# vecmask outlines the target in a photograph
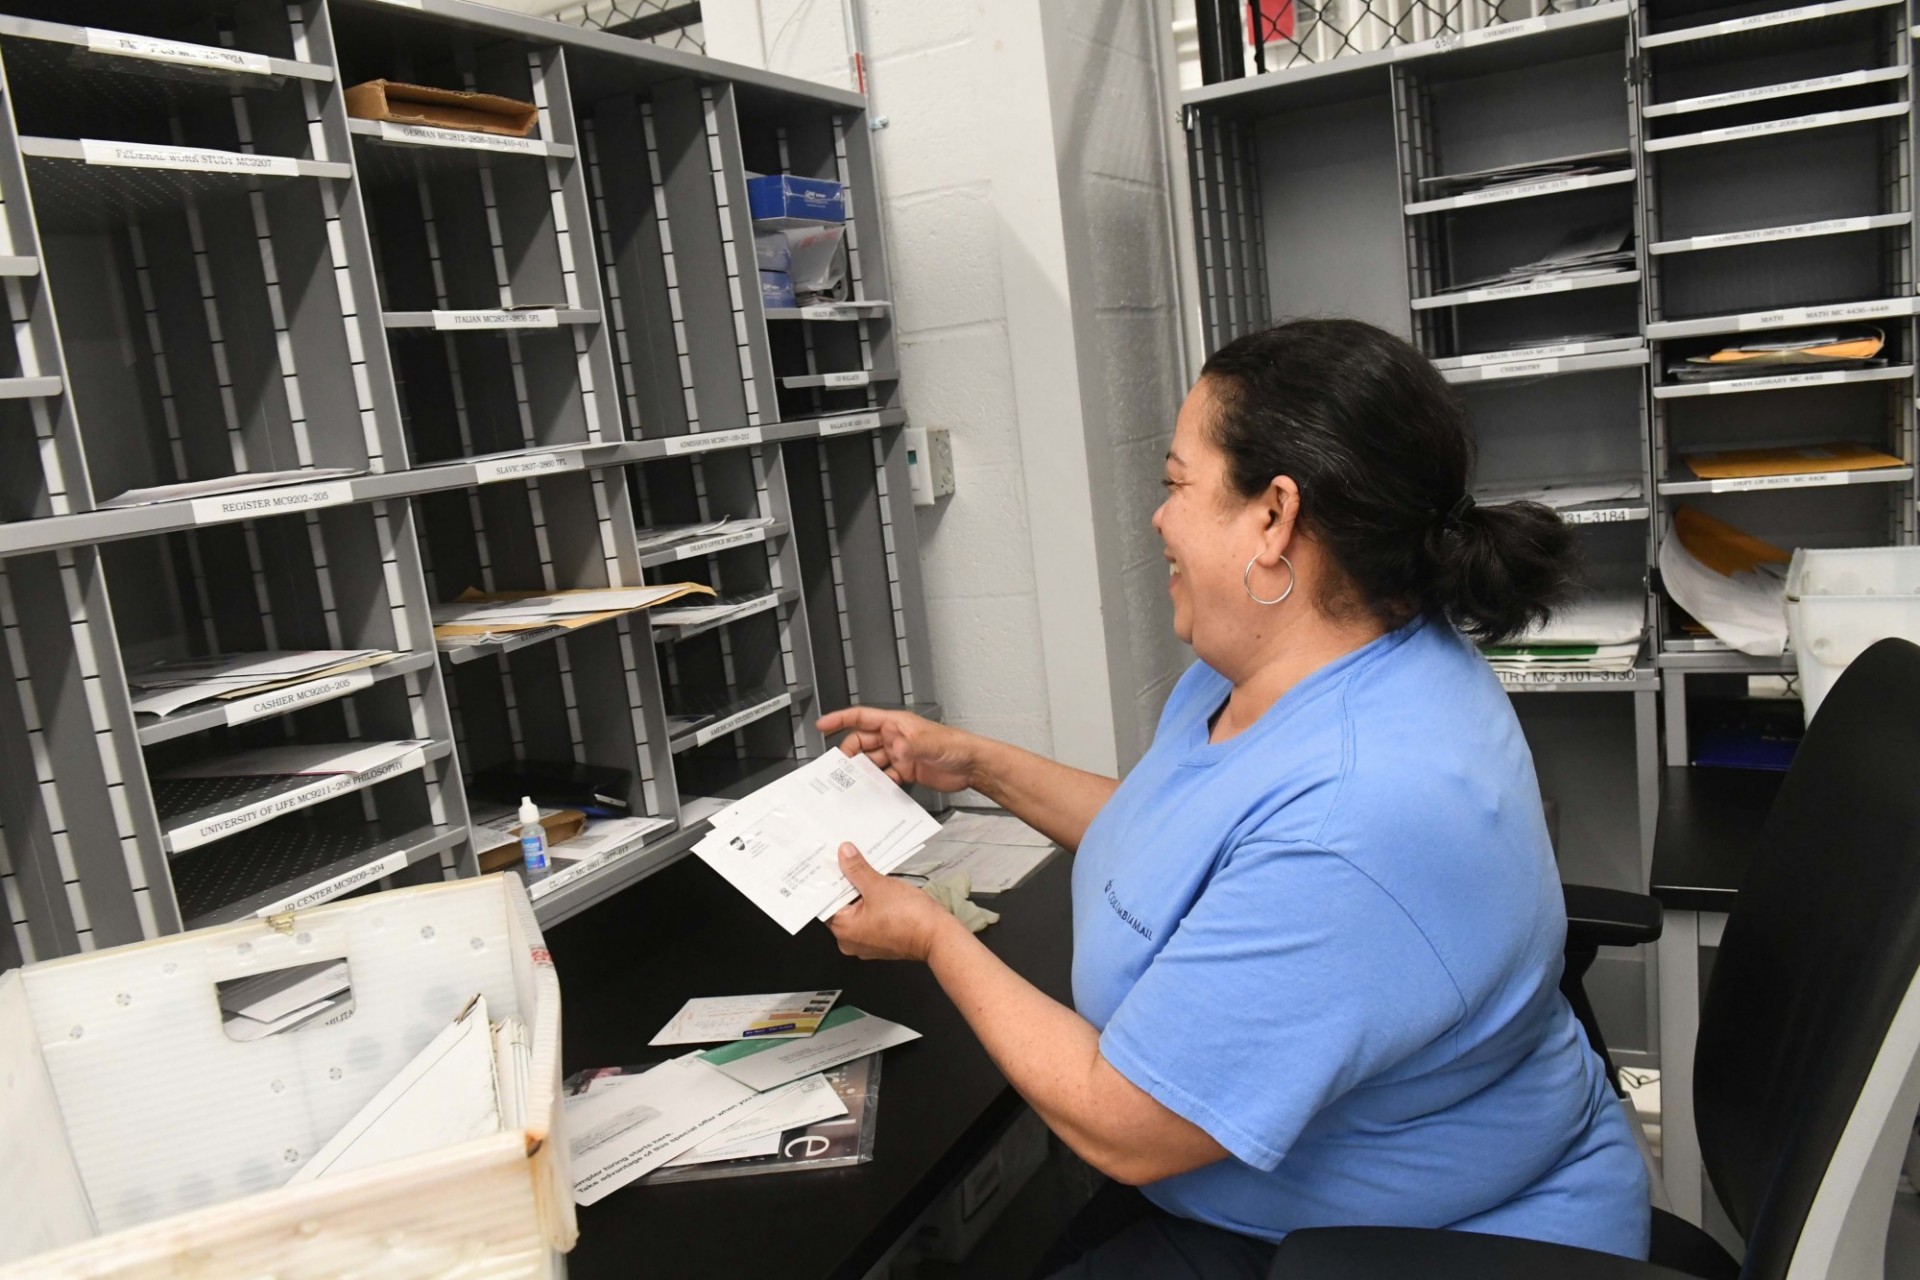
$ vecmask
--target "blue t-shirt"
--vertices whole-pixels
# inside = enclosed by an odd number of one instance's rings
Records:
[[[1274,1241],[1296,1227],[1355,1224],[1448,1227],[1545,1240],[1645,1258],[1650,1221],[1644,1165],[1598,1061],[1559,989],[1566,917],[1530,753],[1508,699],[1483,659],[1448,624],[1419,620],[1310,674],[1239,736],[1212,745],[1207,724],[1231,691],[1223,676],[1196,662],[1172,691],[1152,747],[1088,828],[1073,870],[1075,1006],[1101,1031],[1100,1052],[1123,1076],[1226,1147],[1229,1158],[1144,1188],[1166,1211]]]

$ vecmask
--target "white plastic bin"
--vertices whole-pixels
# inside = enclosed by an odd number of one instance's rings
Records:
[[[576,1233],[560,1098],[559,984],[521,884],[499,875],[367,896],[268,921],[255,920],[33,965],[0,976],[0,1277],[193,1277],[197,1280],[317,1280],[340,1276],[505,1278],[561,1276]],[[493,1018],[518,1017],[533,1034],[529,1127],[289,1188],[284,1182],[479,992]],[[215,985],[225,980],[340,957],[348,959],[354,1010],[345,1020],[242,1043],[226,1038]]]
[[[1832,550],[1796,550],[1790,564],[1786,588],[1786,610],[1805,714],[1809,722],[1842,670],[1875,642],[1886,637],[1900,637],[1920,643],[1920,546]]]

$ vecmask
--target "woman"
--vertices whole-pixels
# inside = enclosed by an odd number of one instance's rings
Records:
[[[1477,507],[1468,493],[1473,449],[1463,411],[1429,362],[1401,340],[1358,321],[1298,321],[1238,339],[1211,357],[1179,414],[1154,527],[1165,543],[1177,634],[1199,657],[1172,691],[1150,750],[1122,783],[901,712],[854,708],[820,720],[903,783],[980,791],[1077,854],[1073,875],[1074,1009],[1057,1004],[1018,977],[919,890],[876,874],[848,844],[841,865],[864,898],[829,921],[846,953],[926,962],[1012,1084],[1069,1147],[1116,1182],[1145,1189],[1131,1222],[1102,1244],[1084,1239],[1071,1275],[1263,1275],[1276,1240],[1295,1227],[1359,1223],[1446,1227],[1547,1240],[1645,1258],[1649,1225],[1646,1173],[1623,1115],[1558,986],[1566,919],[1531,758],[1508,698],[1469,640],[1507,637],[1542,617],[1568,591],[1573,534],[1542,506]]]

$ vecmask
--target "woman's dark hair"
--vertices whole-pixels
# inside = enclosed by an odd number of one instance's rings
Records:
[[[1572,591],[1577,535],[1549,508],[1531,501],[1478,507],[1468,495],[1475,461],[1473,437],[1461,402],[1431,363],[1408,343],[1368,323],[1344,319],[1308,319],[1289,322],[1233,340],[1207,360],[1201,375],[1216,400],[1210,432],[1228,459],[1228,484],[1246,499],[1262,493],[1278,475],[1291,476],[1300,489],[1302,525],[1344,572],[1345,582],[1327,583],[1316,603],[1336,617],[1358,604],[1392,627],[1423,613],[1443,616],[1482,642],[1507,638],[1546,618]]]

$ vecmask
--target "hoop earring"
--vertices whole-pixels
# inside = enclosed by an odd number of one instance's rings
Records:
[[[1251,572],[1257,562],[1257,555],[1250,559],[1243,574],[1243,584],[1249,597],[1256,603],[1265,606],[1277,605],[1287,600],[1295,586],[1295,572],[1290,560],[1283,554],[1278,558],[1286,566],[1289,574],[1288,584],[1278,597],[1265,599],[1258,596],[1251,586]]]

